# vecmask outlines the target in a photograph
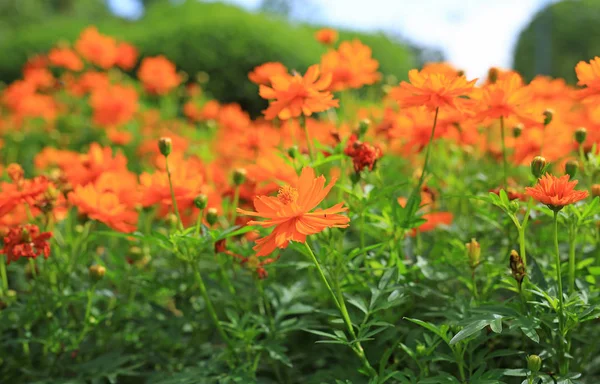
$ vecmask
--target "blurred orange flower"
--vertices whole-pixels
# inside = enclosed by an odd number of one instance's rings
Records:
[[[254,206],[257,212],[249,211],[237,208],[238,212],[245,215],[265,218],[267,221],[250,221],[247,225],[258,225],[264,227],[275,227],[271,234],[263,238],[257,240],[253,249],[257,251],[256,256],[267,256],[277,248],[287,248],[289,241],[306,242],[306,236],[320,232],[327,228],[335,227],[344,228],[348,226],[350,219],[339,213],[347,211],[342,202],[330,208],[312,211],[327,195],[335,183],[334,178],[329,185],[325,186],[326,181],[324,176],[315,177],[314,169],[306,166],[294,186],[286,185],[280,188],[277,197],[263,196],[257,196],[254,200]]]
[[[138,52],[136,48],[132,45],[128,43],[124,42],[120,42],[117,47],[117,52],[116,65],[122,69],[127,71],[132,69],[135,65],[137,60]]]
[[[324,75],[319,79],[320,70],[318,65],[314,65],[309,68],[304,76],[298,74],[273,76],[271,79],[271,87],[261,85],[259,93],[262,98],[271,100],[268,108],[264,112],[266,120],[271,120],[277,117],[282,120],[285,120],[303,115],[310,116],[315,112],[322,112],[332,107],[337,107],[339,103],[327,89],[331,82],[331,75]]]
[[[160,56],[143,58],[138,73],[138,77],[142,82],[144,88],[149,94],[165,95],[180,84],[181,80],[180,76],[177,74],[175,65],[165,57],[161,55]]]
[[[133,87],[116,84],[111,86],[103,88],[97,88],[93,90],[90,99],[90,104],[93,110],[93,121],[97,124],[105,127],[112,126],[118,126],[129,122],[133,117],[138,108],[138,95],[136,91]]]
[[[80,71],[85,67],[80,57],[70,48],[54,48],[49,52],[48,57],[50,64],[57,67],[61,67],[71,71]]]
[[[321,28],[323,29],[319,29],[315,34],[315,37],[317,41],[325,45],[331,45],[335,43],[337,41],[338,37],[338,33],[335,29],[327,28]]]
[[[376,71],[380,64],[371,55],[371,48],[363,44],[358,39],[351,42],[346,41],[341,43],[337,50],[332,50],[322,56],[321,63],[321,67],[323,74],[331,73],[332,79],[329,89],[333,91],[339,91],[350,88],[358,88],[375,83],[381,78],[381,74]]]
[[[282,64],[278,62],[268,62],[255,67],[248,75],[249,80],[254,83],[260,85],[271,85],[270,77],[283,75],[283,76],[287,75],[288,71],[286,67]]]
[[[579,96],[582,98],[586,98],[590,96],[600,96],[600,57],[595,57],[589,62],[580,61],[575,68],[578,80],[578,85],[587,87],[579,91]]]
[[[84,58],[91,63],[105,69],[110,68],[116,64],[118,53],[117,44],[114,38],[99,33],[96,27],[92,26],[83,30],[75,44],[75,47],[78,53]]]

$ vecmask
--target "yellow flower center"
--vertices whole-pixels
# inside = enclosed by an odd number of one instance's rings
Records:
[[[291,203],[296,202],[298,197],[298,193],[297,189],[292,187],[288,185],[281,187],[278,192],[277,198],[285,205],[287,205]]]

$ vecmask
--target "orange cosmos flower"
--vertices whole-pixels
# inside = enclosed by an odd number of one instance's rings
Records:
[[[390,96],[398,102],[401,107],[426,106],[429,110],[434,110],[438,108],[447,108],[463,112],[467,112],[467,107],[471,105],[470,100],[464,98],[472,93],[476,80],[469,81],[463,76],[449,76],[439,73],[432,73],[428,71],[420,71],[414,69],[409,71],[409,77],[410,83],[404,82],[390,91]]]
[[[323,73],[332,73],[332,81],[329,89],[333,91],[339,91],[350,88],[359,88],[365,85],[369,85],[374,83],[380,79],[381,74],[376,71],[379,66],[379,62],[371,57],[372,53],[371,48],[363,44],[358,39],[351,42],[346,41],[341,43],[337,51],[335,50],[330,51],[324,55],[321,60],[321,66]]]
[[[32,179],[19,179],[12,183],[0,182],[0,217],[11,211],[17,206],[21,204],[27,204],[31,207],[35,204],[36,200],[44,194],[50,185],[49,181],[44,176],[40,176]]]
[[[532,197],[536,200],[546,205],[551,209],[555,211],[561,210],[564,206],[575,203],[588,197],[588,191],[576,191],[574,187],[578,184],[577,180],[570,181],[570,176],[566,175],[559,177],[550,174],[546,174],[539,179],[537,184],[533,187],[529,187],[525,188],[526,194]]]
[[[382,151],[380,147],[359,141],[356,134],[352,134],[348,141],[347,145],[344,151],[344,154],[352,158],[355,173],[360,173],[366,166],[371,172],[375,164],[382,156]]]
[[[245,215],[265,218],[267,221],[250,221],[247,225],[258,225],[264,227],[276,226],[271,234],[261,239],[257,240],[254,248],[257,252],[256,256],[267,256],[277,248],[286,248],[290,241],[305,242],[306,236],[320,232],[327,228],[336,227],[343,228],[349,226],[349,218],[339,213],[347,211],[342,202],[324,210],[320,209],[311,212],[327,195],[335,183],[335,178],[330,184],[325,186],[326,181],[324,176],[315,177],[315,171],[309,167],[304,167],[294,187],[287,185],[280,188],[277,197],[263,196],[257,196],[254,200],[254,206],[257,212],[243,210],[238,208],[238,212]]]
[[[164,95],[180,84],[181,80],[180,76],[177,74],[175,65],[165,57],[161,55],[154,57],[148,57],[143,60],[138,71],[138,78],[141,80],[146,91],[151,94]]]
[[[278,62],[267,62],[256,67],[248,75],[249,80],[254,83],[260,85],[270,85],[271,83],[270,78],[274,76],[283,76],[287,75],[288,71],[286,67],[282,64]]]
[[[62,161],[59,165],[64,171],[66,179],[74,186],[79,185],[84,185],[96,181],[103,173],[111,171],[122,171],[126,170],[127,159],[122,153],[118,152],[113,156],[113,151],[111,147],[103,147],[96,143],[91,143],[88,153],[79,155],[76,161],[66,163]],[[67,156],[68,160],[72,156]]]
[[[582,86],[586,86],[586,88],[580,91],[579,95],[581,98],[585,98],[589,96],[596,96],[600,95],[600,57],[596,57],[588,63],[583,61],[580,61],[575,68],[578,80],[578,85]]]
[[[332,107],[337,107],[339,104],[338,100],[333,99],[333,94],[327,90],[331,82],[331,75],[324,75],[319,79],[320,70],[318,65],[314,65],[309,68],[304,76],[297,74],[291,76],[287,75],[271,76],[272,87],[260,85],[259,93],[262,98],[272,100],[268,108],[264,112],[266,120],[271,120],[277,117],[282,120],[285,120],[303,115],[308,116],[315,112],[322,112]]]
[[[83,69],[84,65],[80,57],[70,48],[54,48],[49,52],[48,57],[50,64],[57,67],[61,67],[71,71],[80,71]]]
[[[331,45],[335,43],[337,41],[338,37],[338,33],[335,29],[327,28],[322,28],[315,33],[315,37],[317,41],[325,45]]]
[[[526,125],[530,125],[537,126],[541,125],[541,118],[535,119],[527,109],[532,98],[532,95],[529,88],[525,86],[520,75],[513,73],[509,73],[503,78],[498,80],[492,84],[488,84],[475,94],[475,98],[479,101],[480,110],[478,116],[481,119],[487,118],[498,119],[501,117],[507,118],[512,116],[516,117]]]
[[[130,70],[134,67],[137,60],[138,52],[136,48],[132,45],[128,43],[124,42],[120,42],[117,47],[117,54],[116,65],[120,67],[121,69],[126,70]]]
[[[455,76],[459,76],[463,74],[463,72],[457,69],[449,63],[445,62],[431,62],[423,65],[421,72],[422,74],[427,73],[435,73],[442,74],[448,78],[454,77]]]
[[[92,26],[82,31],[75,45],[77,52],[88,61],[102,68],[107,69],[112,67],[116,62],[118,54],[117,44],[114,38],[99,33],[96,27]]]
[[[98,88],[93,91],[90,98],[90,104],[93,110],[93,119],[96,124],[106,127],[111,126],[117,126],[129,122],[134,115],[138,108],[138,95],[136,91],[133,87],[115,84],[111,86],[103,88]]]
[[[0,250],[0,254],[5,254],[7,258],[7,265],[12,261],[17,261],[20,257],[35,258],[42,254],[47,259],[50,253],[50,245],[47,241],[52,237],[52,233],[48,232],[41,233],[39,229],[36,225],[29,224],[19,227],[10,229],[4,239],[4,246]]]
[[[125,205],[119,199],[118,195],[112,191],[101,190],[95,184],[88,184],[85,186],[77,186],[68,196],[69,201],[72,205],[76,206],[81,214],[86,214],[89,218],[99,221],[120,232],[129,233],[133,232],[137,227],[138,213]]]

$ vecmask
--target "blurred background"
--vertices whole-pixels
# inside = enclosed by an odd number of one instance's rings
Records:
[[[256,87],[247,80],[247,73],[255,66],[268,61],[280,61],[290,68],[304,71],[310,64],[317,63],[326,49],[313,38],[315,31],[324,26],[339,29],[341,40],[357,38],[372,48],[374,57],[380,62],[380,70],[388,82],[396,82],[406,78],[407,71],[427,61],[448,61],[464,71],[469,78],[484,77],[491,66],[517,69],[529,81],[536,73],[563,77],[572,84],[576,81],[574,67],[579,60],[588,60],[600,54],[600,0],[282,0],[231,0],[222,2],[189,0],[0,0],[0,81],[7,83],[20,77],[22,67],[28,58],[37,53],[46,52],[58,42],[65,44],[73,42],[84,27],[93,24],[102,32],[133,43],[143,56],[163,54],[189,75],[208,74],[205,90],[223,102],[237,102],[252,112],[260,109],[264,103],[257,97]]]

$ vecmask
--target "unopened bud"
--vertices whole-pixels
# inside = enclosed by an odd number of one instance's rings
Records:
[[[216,209],[214,208],[209,208],[207,211],[206,215],[206,219],[209,225],[213,225],[217,222],[218,218],[218,213]]]
[[[416,346],[416,351],[419,356],[421,356],[425,355],[426,351],[426,346],[420,343]]]
[[[600,197],[600,184],[593,184],[591,188],[591,193],[593,198],[598,197]]]
[[[579,127],[575,132],[575,139],[578,144],[582,144],[585,142],[587,135],[587,129],[584,127]]]
[[[97,281],[101,280],[105,275],[106,273],[106,268],[100,265],[96,264],[89,267],[89,275],[92,280]]]
[[[547,163],[546,159],[544,157],[540,156],[535,156],[530,165],[531,167],[531,171],[534,177],[539,178],[542,176],[545,167],[546,167]]]
[[[569,175],[570,179],[573,179],[575,176],[579,167],[579,163],[575,160],[569,160],[565,165],[565,173]]]
[[[488,82],[492,84],[496,83],[498,79],[499,72],[497,68],[493,67],[489,69],[488,74]]]
[[[242,168],[238,168],[234,170],[233,177],[234,184],[237,186],[243,184],[246,179],[246,175],[247,175],[246,169]]]
[[[547,109],[543,112],[544,118],[544,126],[545,126],[549,125],[552,121],[553,120],[554,110],[552,109]]]
[[[194,204],[198,209],[202,209],[206,208],[208,200],[208,197],[204,194],[200,194],[194,198]]]
[[[290,157],[290,158],[295,159],[297,156],[299,151],[297,146],[293,146],[289,148],[287,152]]]
[[[158,144],[159,150],[162,155],[166,157],[169,156],[172,150],[172,142],[171,138],[167,137],[161,137],[158,142]]]
[[[523,125],[521,124],[517,124],[517,125],[513,127],[513,129],[512,133],[514,138],[517,138],[521,136],[523,129]]]
[[[360,121],[359,126],[359,137],[361,137],[362,138],[366,133],[371,123],[369,119],[364,119]]]
[[[521,285],[523,279],[526,274],[525,267],[522,259],[520,255],[513,249],[510,254],[510,266],[513,278]]]
[[[527,356],[527,366],[530,371],[534,373],[536,373],[540,371],[542,364],[542,359],[537,355],[531,355]]]
[[[474,269],[475,268],[480,264],[480,260],[481,254],[480,244],[474,239],[472,239],[470,243],[466,243],[465,245],[467,250],[467,255],[470,267]]]

